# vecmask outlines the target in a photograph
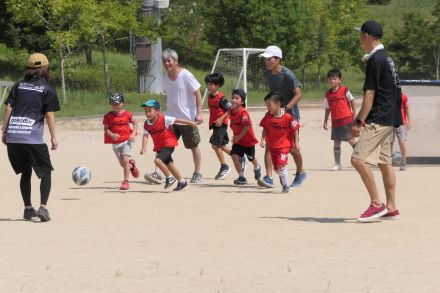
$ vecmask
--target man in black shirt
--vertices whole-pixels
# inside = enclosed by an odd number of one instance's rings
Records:
[[[393,60],[387,54],[381,41],[383,30],[379,23],[369,19],[360,28],[356,28],[360,33],[360,44],[367,53],[362,60],[367,61],[363,103],[356,120],[351,128],[351,134],[360,139],[354,148],[351,163],[360,175],[370,195],[371,203],[368,209],[357,220],[361,222],[369,222],[374,221],[381,217],[385,219],[398,219],[400,214],[396,207],[395,198],[395,187],[396,181],[394,171],[391,164],[391,149],[389,139],[394,127],[402,125],[402,117],[400,112],[401,104],[401,90],[399,78]],[[378,165],[382,174],[387,200],[386,205],[381,202],[373,174],[367,165]]]

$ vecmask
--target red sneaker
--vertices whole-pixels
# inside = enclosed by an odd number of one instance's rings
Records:
[[[400,214],[399,210],[396,210],[392,212],[389,212],[382,217],[382,219],[387,220],[398,220],[400,218]]]
[[[120,188],[120,190],[128,190],[129,188],[129,184],[128,180],[123,180],[125,181],[122,181]]]
[[[377,207],[372,204],[371,203],[369,207],[357,220],[360,222],[372,222],[379,218],[388,213],[388,211],[385,205],[386,204],[383,204],[379,207]]]
[[[134,178],[138,178],[139,176],[139,171],[135,164],[135,160],[131,159],[130,158],[129,163],[133,166],[130,169],[131,173]]]

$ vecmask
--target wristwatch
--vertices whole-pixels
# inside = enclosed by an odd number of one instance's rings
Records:
[[[355,123],[361,126],[364,126],[365,125],[365,121],[359,120],[361,119],[357,119],[356,118]]]

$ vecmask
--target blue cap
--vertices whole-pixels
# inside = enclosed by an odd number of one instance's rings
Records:
[[[153,99],[151,99],[147,101],[140,106],[143,107],[153,107],[157,109],[160,109],[160,104],[157,100]]]

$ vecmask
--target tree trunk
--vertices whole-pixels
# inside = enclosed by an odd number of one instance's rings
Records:
[[[305,63],[302,67],[301,72],[302,78],[302,82],[303,88],[305,91],[306,85],[306,65]]]
[[[85,53],[86,61],[88,65],[92,65],[93,62],[92,57],[92,46],[90,44],[86,44],[88,45],[85,45],[84,49]]]
[[[320,89],[321,83],[321,72],[322,66],[321,62],[318,62],[317,77],[317,88]]]
[[[65,76],[64,66],[65,62],[65,56],[61,47],[59,51],[60,59],[60,66],[61,78],[62,94],[62,98],[65,105],[67,101],[66,96]]]
[[[438,80],[440,79],[439,76],[440,59],[440,44],[437,49],[438,49],[437,51],[436,62],[437,60],[436,65],[436,79]]]
[[[103,35],[100,35],[102,43],[102,52],[103,56],[104,70],[105,88],[106,94],[108,96],[110,96],[110,85],[109,72],[107,56],[107,45],[105,39]]]

